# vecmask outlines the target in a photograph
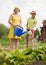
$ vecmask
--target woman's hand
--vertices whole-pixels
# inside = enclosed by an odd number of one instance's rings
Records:
[[[17,27],[21,27],[21,25],[13,25],[14,27],[19,26]]]
[[[11,25],[14,27],[16,27],[16,25],[14,24]]]

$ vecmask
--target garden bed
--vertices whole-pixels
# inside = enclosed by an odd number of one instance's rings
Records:
[[[9,51],[0,50],[0,65],[3,65],[5,62],[5,65],[46,65],[46,46],[42,47],[41,47],[37,49],[30,49],[32,48],[25,50],[23,50],[17,49],[13,51],[7,50]]]

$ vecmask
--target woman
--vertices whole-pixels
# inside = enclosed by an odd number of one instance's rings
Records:
[[[26,39],[26,48],[28,48],[28,41],[30,38],[31,47],[35,45],[34,44],[32,40],[34,36],[34,28],[36,24],[37,21],[36,20],[35,15],[36,17],[36,12],[34,10],[30,12],[31,18],[30,16],[27,20],[26,28],[28,32],[29,31],[27,34]]]
[[[15,48],[18,48],[19,41],[20,37],[18,37],[15,35],[14,34],[14,29],[16,25],[22,26],[21,25],[21,17],[18,13],[20,12],[20,9],[16,7],[16,9],[15,7],[13,11],[15,12],[11,14],[9,18],[8,23],[11,25],[8,37],[10,38],[10,48],[13,49],[14,47],[14,41],[16,41]]]

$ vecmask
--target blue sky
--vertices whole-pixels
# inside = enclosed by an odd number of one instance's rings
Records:
[[[45,18],[46,20],[46,0],[0,0],[0,23],[2,23],[6,25],[7,26],[9,26],[8,21],[9,15],[12,13],[15,6],[19,7],[21,11],[20,11],[19,15],[20,14],[22,18],[22,25],[25,29],[26,21],[27,23],[27,19],[30,15],[29,12],[33,10],[36,10],[37,15],[36,16],[37,20],[37,24],[36,27],[38,27],[42,25],[42,22]]]

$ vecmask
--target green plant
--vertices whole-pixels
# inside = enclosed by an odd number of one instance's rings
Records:
[[[1,60],[0,64],[4,65],[2,64],[11,65],[23,65],[30,64],[31,65],[33,61],[44,61],[46,64],[46,47],[43,46],[43,47],[36,49],[32,50],[34,49],[30,49],[32,48],[22,51],[18,49],[17,49],[13,51],[8,50],[10,51],[6,51],[2,50],[0,53],[0,60]]]
[[[0,24],[0,38],[6,37],[8,33],[9,29],[10,28],[7,28],[4,24]]]
[[[35,38],[38,34],[39,37],[41,33],[39,32],[38,27],[35,31],[34,36]]]

